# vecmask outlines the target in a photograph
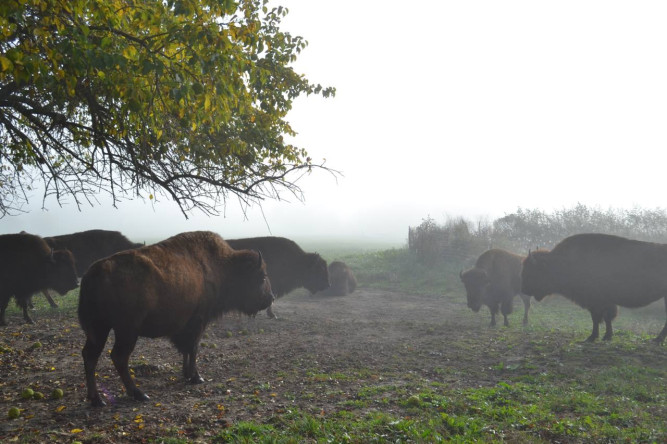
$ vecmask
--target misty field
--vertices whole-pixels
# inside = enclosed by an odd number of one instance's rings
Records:
[[[0,330],[0,442],[162,442],[169,443],[208,442],[296,443],[307,442],[665,442],[667,438],[667,346],[651,342],[665,323],[665,308],[662,302],[637,310],[622,309],[614,323],[615,335],[611,342],[583,343],[591,329],[589,313],[558,296],[532,305],[529,325],[522,328],[520,303],[517,298],[509,327],[489,327],[489,311],[471,312],[467,307],[456,264],[442,264],[439,268],[421,266],[407,249],[360,252],[318,248],[327,260],[342,259],[354,269],[361,284],[357,292],[345,297],[318,297],[299,290],[279,300],[274,309],[280,319],[270,320],[262,312],[253,320],[226,317],[209,326],[198,361],[205,384],[192,385],[181,382],[181,359],[167,340],[140,339],[130,362],[138,383],[152,398],[144,404],[127,399],[109,356],[103,356],[98,367],[98,380],[110,403],[106,408],[92,409],[86,401],[81,352],[84,337],[76,319],[77,291],[59,299],[60,309],[49,309],[42,296],[36,295],[35,325],[23,325],[20,312],[13,306],[8,312],[8,326]],[[25,388],[44,394],[44,399],[22,398]],[[21,410],[18,419],[6,418],[11,406]],[[59,387],[65,395],[57,400],[51,395]]]

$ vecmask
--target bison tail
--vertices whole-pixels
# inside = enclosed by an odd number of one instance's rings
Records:
[[[94,279],[90,279],[90,276],[84,275],[80,286],[78,310],[78,316],[81,327],[86,332],[90,332],[98,322],[97,320],[99,311],[97,302],[98,298],[97,290]]]

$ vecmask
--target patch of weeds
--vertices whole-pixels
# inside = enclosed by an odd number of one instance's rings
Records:
[[[311,370],[306,372],[306,376],[310,379],[317,382],[332,382],[343,381],[356,380],[356,377],[337,372],[331,373],[323,373]]]

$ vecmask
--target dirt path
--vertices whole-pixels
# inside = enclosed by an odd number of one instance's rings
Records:
[[[363,289],[347,297],[319,298],[297,292],[277,302],[275,310],[280,319],[270,320],[261,312],[255,320],[224,318],[209,326],[200,351],[199,368],[207,383],[189,386],[180,379],[181,358],[167,340],[140,339],[131,360],[138,383],[152,400],[140,404],[125,397],[119,378],[108,356],[103,356],[98,367],[98,380],[109,401],[109,407],[92,409],[85,400],[81,351],[83,334],[75,318],[56,310],[40,317],[35,325],[22,325],[19,316],[8,319],[9,325],[0,332],[0,344],[9,345],[0,358],[0,442],[19,436],[26,441],[43,442],[46,435],[52,441],[70,442],[80,429],[82,436],[121,441],[130,436],[134,439],[179,435],[186,437],[199,430],[214,431],[240,420],[264,421],[294,408],[315,414],[328,414],[342,409],[361,410],[380,407],[355,405],[359,392],[372,385],[378,400],[383,399],[382,386],[391,387],[394,394],[404,388],[407,394],[417,382],[430,381],[447,385],[453,389],[497,384],[504,376],[494,368],[501,358],[509,365],[531,360],[532,365],[524,371],[538,373],[559,359],[561,346],[572,338],[552,341],[546,349],[527,340],[517,347],[497,339],[497,330],[487,328],[488,314],[471,313],[462,301],[450,300],[440,295],[420,296]],[[25,386],[44,392],[46,400],[22,400],[20,394]],[[8,420],[3,417],[12,405],[23,409],[20,419]],[[49,399],[54,387],[63,388],[65,395],[61,400]],[[511,328],[520,331],[521,313],[514,313]],[[381,407],[386,413],[396,413],[397,405],[390,402]]]

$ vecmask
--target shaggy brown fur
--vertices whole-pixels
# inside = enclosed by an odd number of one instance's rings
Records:
[[[84,232],[48,237],[43,238],[51,248],[71,251],[75,258],[77,275],[81,277],[92,263],[97,260],[103,258],[120,251],[141,247],[143,244],[134,243],[130,241],[118,231],[96,230],[89,230]],[[58,304],[53,300],[47,288],[41,290],[51,307],[57,308]],[[30,300],[28,305],[33,306]]]
[[[226,240],[233,249],[251,249],[260,251],[267,265],[267,272],[269,276],[274,293],[278,299],[296,288],[305,287],[313,294],[329,287],[329,277],[326,263],[317,253],[305,253],[294,241],[281,237],[258,237],[250,238]],[[272,318],[276,317],[270,306],[266,314]]]
[[[66,249],[72,252],[76,260],[77,273],[79,277],[83,276],[91,264],[99,259],[104,258],[121,251],[138,248],[145,245],[132,242],[119,232],[115,231],[101,230],[97,229],[63,235],[47,237],[43,238],[53,249]]]
[[[355,291],[357,285],[357,281],[351,269],[342,261],[334,261],[329,264],[328,271],[331,284],[330,288],[326,289],[319,293],[320,295],[327,296],[345,296]]]
[[[604,319],[606,330],[603,340],[610,340],[613,334],[612,321],[617,316],[617,305],[625,307],[641,307],[663,298],[667,310],[667,245],[638,241],[605,234],[579,234],[564,239],[550,251],[537,251],[532,253],[524,260],[522,274],[522,291],[533,296],[539,301],[549,294],[560,294],[590,311],[594,329],[586,341],[592,342],[599,337],[599,325]],[[655,340],[661,344],[667,335],[667,322]]]
[[[78,286],[73,254],[66,250],[59,250],[53,251],[41,237],[25,233],[0,235],[0,325],[6,325],[5,316],[5,311],[11,296],[15,297],[17,304],[22,308],[24,319],[29,323],[33,323],[27,310],[31,295],[35,292],[45,288],[54,288],[59,294],[64,294]]]
[[[482,305],[487,305],[491,313],[491,326],[496,325],[495,317],[499,310],[503,313],[505,327],[509,325],[508,316],[513,310],[513,300],[516,295],[520,296],[524,304],[524,311],[523,326],[528,324],[528,312],[530,308],[530,296],[521,293],[521,269],[523,257],[500,249],[491,249],[480,255],[474,267],[460,274],[461,279],[466,289],[468,307],[475,312],[479,311]]]
[[[111,357],[129,396],[140,401],[149,397],[137,388],[129,373],[128,362],[138,337],[168,337],[183,356],[183,375],[193,383],[203,382],[196,367],[196,356],[200,339],[208,323],[220,314],[235,311],[251,315],[268,307],[274,299],[261,255],[251,251],[235,251],[219,236],[211,232],[201,231],[180,234],[159,243],[134,250],[128,250],[98,261],[91,266],[82,279],[79,303],[79,319],[87,339],[82,352],[84,363],[88,396],[94,406],[101,406],[105,404],[97,389],[95,378],[95,369],[111,328],[116,335]]]

